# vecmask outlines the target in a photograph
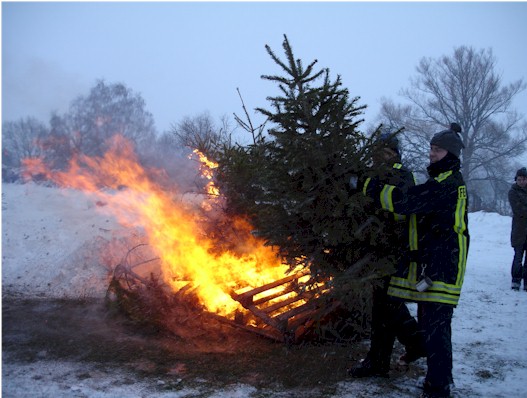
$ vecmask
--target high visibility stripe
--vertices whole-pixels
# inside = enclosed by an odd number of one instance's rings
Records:
[[[393,190],[395,189],[395,186],[387,185],[385,185],[382,190],[380,194],[380,199],[381,205],[383,210],[388,210],[386,211],[394,212],[392,197]]]
[[[461,286],[463,282],[466,268],[466,264],[468,253],[468,240],[465,234],[468,227],[464,216],[467,210],[467,197],[466,186],[458,186],[458,197],[456,207],[454,229],[458,235],[459,256],[458,259],[458,272],[456,281],[456,285]]]
[[[366,197],[367,195],[367,187],[371,180],[371,179],[372,178],[368,177],[365,182],[363,188],[363,193]]]
[[[411,251],[419,250],[418,249],[418,238],[417,223],[417,219],[416,214],[412,214],[410,215],[409,224],[409,246]]]
[[[403,215],[397,213],[393,213],[394,220],[397,221],[403,221],[407,218],[405,217],[407,216]]]
[[[398,288],[390,286],[388,290],[388,294],[392,296],[398,297],[410,301],[418,301],[435,302],[448,304],[453,305],[457,305],[459,301],[459,295],[454,295],[450,296],[440,293],[438,293],[431,289],[424,292],[419,292],[415,290],[411,290]]]
[[[453,174],[452,170],[445,172],[440,174],[439,176],[435,177],[435,180],[439,182],[441,182],[448,178],[449,176]]]

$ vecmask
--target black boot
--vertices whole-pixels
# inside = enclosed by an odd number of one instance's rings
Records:
[[[421,358],[426,357],[426,353],[424,351],[412,350],[407,350],[404,354],[400,356],[399,360],[397,361],[398,365],[403,366],[409,366],[409,364],[416,361]]]
[[[381,366],[377,364],[372,363],[372,362],[368,357],[363,360],[356,366],[348,369],[348,373],[351,377],[355,378],[376,377],[381,377],[388,378],[389,368],[385,366]]]

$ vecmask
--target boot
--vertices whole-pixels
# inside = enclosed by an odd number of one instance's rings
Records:
[[[348,375],[354,378],[377,377],[382,377],[387,378],[389,377],[388,372],[390,371],[386,367],[382,367],[376,364],[372,363],[368,357],[363,360],[356,366],[352,368],[348,369]]]
[[[406,367],[410,365],[410,363],[414,362],[421,358],[426,357],[426,353],[422,352],[412,351],[408,350],[410,351],[406,351],[403,355],[401,355],[397,362],[398,365]]]

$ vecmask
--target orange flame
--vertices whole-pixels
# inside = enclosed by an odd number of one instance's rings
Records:
[[[163,279],[175,292],[190,282],[195,288],[202,305],[209,311],[225,316],[231,315],[237,310],[244,311],[240,304],[229,296],[233,290],[254,288],[284,277],[289,268],[280,262],[275,252],[250,234],[251,226],[241,219],[231,221],[238,232],[236,249],[224,250],[218,254],[217,243],[207,237],[196,209],[189,205],[174,200],[174,193],[168,191],[155,181],[163,176],[160,171],[142,169],[130,143],[118,135],[112,139],[111,149],[102,157],[81,156],[72,160],[68,172],[51,171],[39,159],[26,159],[25,164],[27,176],[37,173],[61,186],[82,190],[85,194],[106,202],[109,206],[97,207],[98,211],[106,212],[115,217],[125,227],[141,227],[145,232],[149,244],[161,259]],[[207,163],[209,170],[218,164]],[[203,162],[207,159],[198,152]],[[220,193],[214,190],[216,196]]]
[[[210,197],[209,199],[212,201],[219,197],[220,193],[219,188],[215,186],[213,179],[214,171],[212,171],[218,167],[218,163],[210,160],[200,151],[194,148],[193,153],[197,155],[199,159],[200,163],[200,170],[202,177],[203,177],[209,180],[205,188],[206,192]],[[201,205],[207,210],[212,210],[211,204],[205,202]],[[192,157],[192,155],[189,156]]]

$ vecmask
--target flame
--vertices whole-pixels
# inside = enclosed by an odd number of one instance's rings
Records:
[[[58,186],[82,190],[86,195],[109,204],[96,209],[115,217],[124,227],[138,227],[144,230],[149,244],[161,259],[163,280],[175,291],[190,283],[194,286],[200,302],[207,310],[227,317],[244,310],[238,302],[232,299],[230,293],[235,290],[254,288],[284,277],[288,271],[288,266],[281,263],[274,250],[250,234],[251,225],[241,218],[230,220],[236,233],[236,247],[218,251],[218,244],[207,236],[200,214],[194,207],[173,199],[176,195],[173,190],[167,190],[160,182],[164,174],[158,170],[146,170],[139,163],[131,144],[121,136],[114,136],[109,149],[102,157],[89,157],[82,155],[72,159],[68,171],[52,171],[39,159],[26,159],[25,163],[27,177],[37,174],[55,182]],[[201,152],[196,151],[202,164],[207,165],[203,169],[205,178],[209,179],[205,201],[219,197],[219,190],[214,186],[212,170],[219,165],[209,161]]]
[[[192,153],[197,155],[200,163],[200,170],[202,177],[208,180],[207,184],[205,188],[206,192],[210,197],[210,201],[215,201],[216,198],[219,198],[220,194],[219,188],[216,186],[213,180],[214,174],[214,169],[218,168],[218,163],[210,160],[202,152],[195,148]],[[212,210],[212,204],[203,201],[202,207],[207,210]],[[192,158],[192,155],[189,156]]]

